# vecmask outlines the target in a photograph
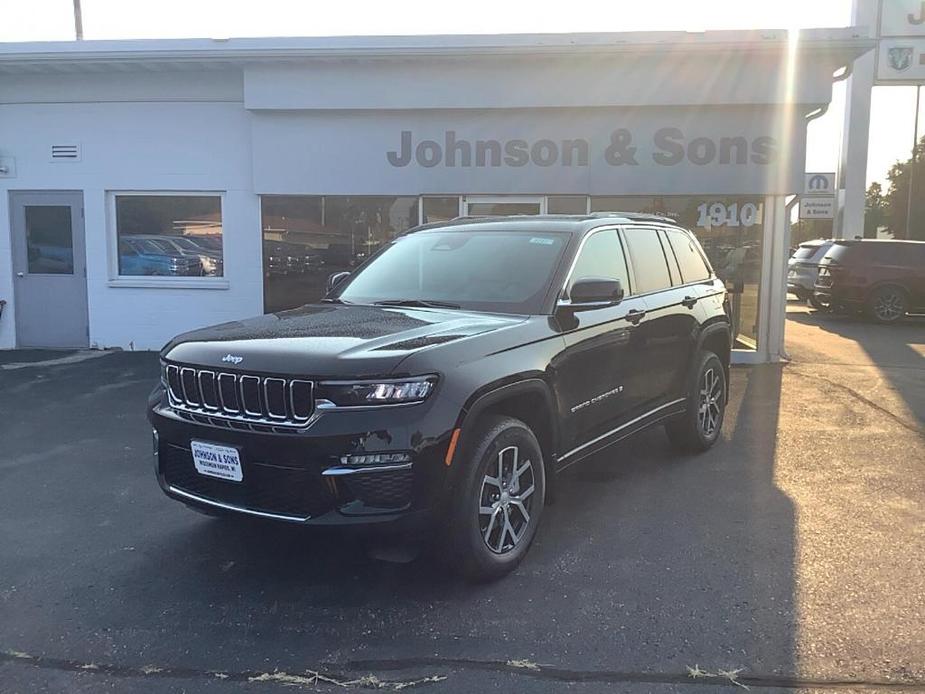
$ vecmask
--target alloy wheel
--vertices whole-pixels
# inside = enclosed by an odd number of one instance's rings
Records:
[[[904,315],[904,304],[903,299],[897,292],[887,292],[879,295],[876,300],[874,307],[874,312],[878,319],[882,321],[892,321],[896,320]]]
[[[480,489],[479,520],[480,533],[487,547],[496,554],[504,554],[513,550],[524,537],[530,523],[535,487],[535,472],[531,460],[520,462],[520,449],[516,446],[509,446],[499,451],[493,464],[489,464]]]
[[[701,385],[700,393],[698,417],[701,430],[704,436],[711,437],[716,431],[719,421],[722,403],[722,382],[714,368],[709,368],[704,373]]]

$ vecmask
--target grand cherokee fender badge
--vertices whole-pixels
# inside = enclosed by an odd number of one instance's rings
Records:
[[[242,356],[233,355],[229,353],[221,359],[222,362],[236,364],[234,365],[240,364],[243,360]]]

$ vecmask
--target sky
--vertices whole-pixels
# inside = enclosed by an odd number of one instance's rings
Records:
[[[567,3],[542,0],[468,0],[464,3],[433,0],[149,0],[82,0],[84,39],[93,39],[276,36],[304,36],[550,32],[800,28],[849,26],[852,0],[661,0],[652,3],[633,0],[571,0]],[[883,181],[892,163],[911,154],[916,91],[911,87],[877,87],[874,91],[867,179]],[[17,41],[67,40],[74,39],[73,0],[0,0],[0,42]],[[844,113],[844,82],[833,89],[833,101],[826,115],[809,125],[807,171],[836,171]],[[924,104],[919,131],[925,134],[925,108]]]

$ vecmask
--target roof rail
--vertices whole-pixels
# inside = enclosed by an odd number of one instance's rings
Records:
[[[667,222],[676,225],[680,223],[677,220],[667,214],[642,212],[608,211],[597,211],[588,214],[588,218],[602,218],[614,216],[623,217],[631,219]]]

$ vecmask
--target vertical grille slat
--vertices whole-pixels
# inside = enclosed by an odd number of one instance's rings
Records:
[[[180,381],[179,368],[170,364],[166,369],[169,393],[172,399],[179,402],[183,401],[182,385]]]
[[[238,396],[237,379],[235,375],[227,373],[223,373],[219,375],[219,394],[222,411],[231,414],[239,414],[241,410]]]
[[[246,423],[260,423],[278,426],[301,426],[310,420],[314,411],[313,382],[307,380],[216,371],[180,365],[166,364],[165,369],[169,399],[172,408],[193,414],[208,415],[205,419],[223,419]]]
[[[185,367],[180,369],[180,376],[183,396],[185,403],[195,406],[201,404],[201,398],[199,395],[199,387],[195,369]]]
[[[198,373],[199,386],[202,404],[205,410],[219,410],[219,403],[214,371],[203,370]]]
[[[241,396],[244,413],[251,416],[263,416],[263,412],[260,394],[260,383],[261,379],[255,376],[243,375],[240,379],[240,386]]]
[[[300,422],[307,421],[310,417],[314,409],[313,386],[313,382],[302,380],[293,380],[289,385],[289,397],[291,410],[293,419]]]
[[[277,378],[266,378],[264,381],[264,399],[268,416],[274,419],[284,420],[287,418],[286,397],[285,392],[286,388],[286,384],[285,380]]]

